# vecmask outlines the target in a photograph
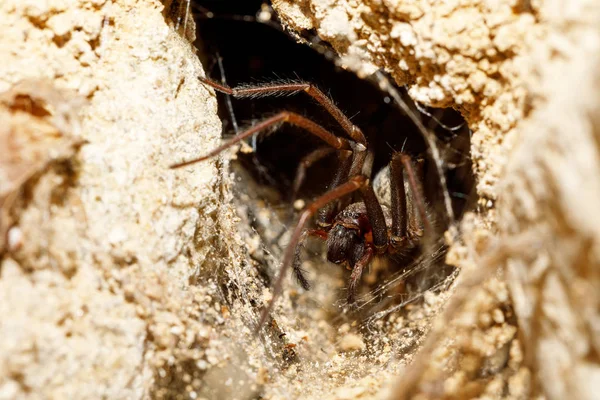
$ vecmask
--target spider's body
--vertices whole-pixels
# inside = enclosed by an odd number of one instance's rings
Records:
[[[310,286],[301,269],[301,250],[306,237],[312,236],[325,240],[327,247],[327,259],[334,263],[343,265],[352,270],[348,285],[348,302],[353,303],[362,272],[375,256],[405,255],[418,246],[425,231],[431,230],[431,226],[413,163],[409,156],[401,152],[395,153],[386,168],[379,172],[372,183],[370,179],[372,174],[373,156],[364,135],[329,98],[312,84],[303,82],[290,82],[267,85],[230,88],[205,78],[199,78],[202,82],[219,91],[238,97],[253,97],[304,92],[321,104],[337,121],[346,133],[347,138],[335,135],[313,121],[295,113],[284,111],[262,121],[202,157],[173,165],[172,168],[178,168],[208,159],[234,144],[278,123],[286,122],[300,127],[322,140],[328,146],[319,148],[307,155],[300,164],[293,187],[294,197],[305,176],[306,169],[319,160],[333,152],[337,152],[338,164],[329,191],[308,205],[301,214],[285,253],[280,273],[273,290],[273,298],[263,313],[258,327],[262,327],[281,289],[286,268],[292,267],[299,282],[306,290]],[[317,229],[303,230],[309,219],[318,212]],[[361,195],[352,202],[355,193]]]
[[[389,166],[381,170],[373,180],[373,188],[378,201],[381,207],[387,228],[388,245],[378,248],[373,243],[373,227],[369,220],[367,208],[364,202],[355,202],[341,209],[335,216],[332,223],[320,223],[320,229],[306,231],[306,235],[314,236],[325,240],[327,249],[327,260],[354,272],[348,287],[348,303],[354,303],[356,289],[362,268],[366,266],[374,256],[391,257],[397,259],[406,259],[419,244],[424,232],[422,224],[413,206],[413,199],[408,181],[404,179],[404,189],[406,193],[407,209],[407,218],[406,235],[399,242],[392,231],[393,219],[391,210],[392,204],[392,194],[390,188],[391,170]],[[303,239],[295,251],[294,270],[299,282],[306,289],[310,288],[308,281],[303,277],[300,265],[300,251],[302,247]],[[356,266],[359,270],[355,271]]]
[[[350,205],[337,214],[332,225],[327,233],[327,260],[333,263],[346,265],[347,269],[351,269],[360,259],[363,255],[366,248],[373,248],[372,228],[369,221],[364,204],[356,202]]]

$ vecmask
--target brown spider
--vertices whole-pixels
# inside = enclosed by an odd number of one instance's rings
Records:
[[[260,122],[203,156],[172,165],[171,168],[179,168],[211,158],[236,143],[278,123],[286,122],[300,127],[324,141],[329,147],[320,148],[307,155],[300,164],[293,186],[294,195],[302,183],[307,168],[333,151],[337,151],[339,166],[334,176],[330,190],[308,205],[301,214],[285,251],[279,275],[274,286],[272,299],[262,313],[257,329],[262,327],[282,289],[282,285],[287,269],[291,266],[300,284],[307,290],[310,286],[300,267],[300,256],[304,241],[310,236],[326,240],[328,261],[345,266],[352,271],[348,285],[348,303],[354,303],[356,291],[364,268],[369,265],[374,256],[390,255],[407,253],[419,246],[425,231],[431,232],[431,225],[419,183],[410,157],[400,152],[394,154],[388,166],[378,173],[372,185],[370,178],[372,174],[373,154],[368,150],[365,136],[323,92],[313,85],[305,82],[281,83],[231,88],[205,78],[199,78],[201,82],[219,91],[239,98],[298,93],[305,92],[323,106],[337,121],[350,138],[338,137],[311,120],[293,112],[283,111]],[[317,229],[303,230],[309,219],[318,212]],[[360,193],[360,201],[352,203],[348,195],[355,192]]]

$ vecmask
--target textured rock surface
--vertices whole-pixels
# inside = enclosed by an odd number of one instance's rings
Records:
[[[184,374],[194,377],[203,372],[197,363],[221,352],[218,342],[209,342],[215,317],[222,318],[220,307],[214,304],[216,286],[210,277],[219,266],[231,242],[232,210],[223,204],[223,182],[212,162],[197,167],[194,173],[169,171],[168,164],[215,144],[221,132],[214,97],[196,80],[203,70],[191,47],[166,24],[158,1],[61,0],[48,2],[4,1],[0,6],[1,54],[0,91],[7,91],[2,100],[0,142],[3,146],[1,162],[2,228],[7,243],[0,266],[0,398],[142,398],[176,388],[183,395],[194,388],[192,380],[182,385]]]
[[[600,390],[600,218],[597,205],[600,200],[600,56],[600,6],[592,1],[569,4],[569,8],[549,10],[544,15],[553,37],[534,52],[537,76],[527,88],[531,96],[541,103],[523,125],[523,134],[508,164],[502,190],[506,194],[498,206],[498,219],[501,235],[511,240],[516,237],[530,245],[521,251],[511,253],[507,270],[516,312],[519,318],[526,359],[537,378],[536,384],[550,399],[572,398],[591,399],[597,397]]]

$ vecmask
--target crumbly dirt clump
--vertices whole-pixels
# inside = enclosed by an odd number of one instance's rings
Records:
[[[0,4],[0,121],[0,188],[1,214],[0,315],[0,398],[147,398],[168,395],[188,398],[201,389],[200,379],[210,366],[218,363],[230,348],[215,331],[224,320],[215,274],[221,264],[236,259],[228,249],[235,242],[232,233],[233,211],[227,206],[226,179],[219,174],[213,162],[197,166],[194,172],[174,173],[167,165],[216,144],[221,131],[214,97],[196,80],[203,70],[190,44],[175,33],[162,16],[162,3],[155,1],[58,0],[49,2],[10,0]]]

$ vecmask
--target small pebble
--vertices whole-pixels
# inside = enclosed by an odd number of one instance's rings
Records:
[[[344,336],[340,342],[340,349],[343,351],[349,351],[362,350],[365,348],[365,344],[361,336],[353,333],[349,333]]]
[[[12,252],[18,251],[22,246],[23,244],[23,234],[20,228],[18,227],[12,227],[8,232],[8,250]]]

